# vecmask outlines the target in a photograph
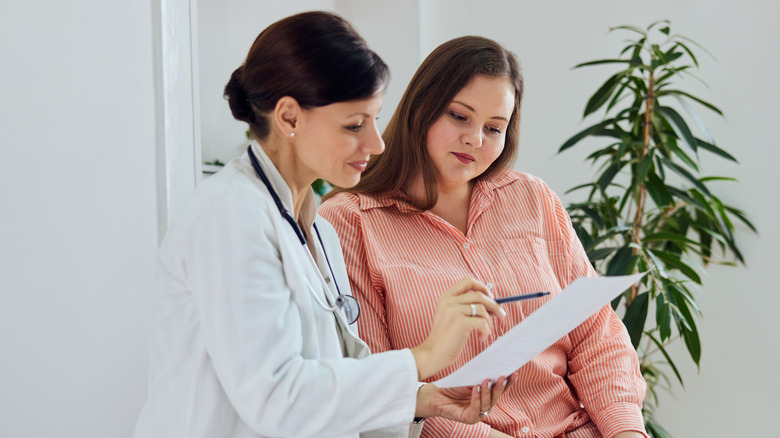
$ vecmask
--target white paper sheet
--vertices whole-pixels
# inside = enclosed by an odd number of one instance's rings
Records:
[[[558,340],[566,335],[641,278],[644,273],[634,275],[578,279],[506,333],[466,364],[449,375],[435,382],[441,388],[476,385],[487,379],[496,379],[501,376],[507,376],[525,364]],[[508,303],[503,306],[517,305]]]

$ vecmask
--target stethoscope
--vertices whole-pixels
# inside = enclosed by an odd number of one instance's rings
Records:
[[[359,304],[355,298],[349,295],[342,294],[339,287],[332,269],[332,267],[316,223],[313,226],[319,241],[334,283],[338,292],[338,296],[336,299],[335,306],[331,306],[322,301],[318,293],[314,289],[310,283],[306,279],[309,290],[317,303],[326,310],[332,312],[342,309],[349,324],[356,322],[359,316],[360,312]],[[272,197],[282,217],[288,222],[295,232],[301,244],[305,247],[307,243],[305,236],[299,225],[283,204],[260,165],[250,146],[248,152],[251,163],[256,173],[268,190]],[[322,276],[309,250],[304,249],[318,274],[323,288],[327,290],[327,285]]]

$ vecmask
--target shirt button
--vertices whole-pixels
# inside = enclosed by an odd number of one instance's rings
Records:
[[[467,250],[470,248],[470,244],[469,242],[465,242],[464,244],[463,242],[463,247],[466,251]]]
[[[325,280],[326,283],[330,283],[331,282],[331,278],[330,277],[326,277]]]
[[[488,290],[491,290],[493,288],[493,284],[492,283],[489,283],[485,284],[485,285]]]
[[[522,426],[521,432],[524,434],[528,433],[530,430],[530,428],[526,426],[524,426],[523,428]]]

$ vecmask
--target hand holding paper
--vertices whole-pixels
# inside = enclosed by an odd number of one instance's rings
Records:
[[[485,379],[493,379],[511,374],[579,325],[641,278],[644,273],[634,275],[593,278],[581,278],[576,280],[560,293],[498,339],[481,353],[456,371],[433,383],[440,388],[477,385]]]

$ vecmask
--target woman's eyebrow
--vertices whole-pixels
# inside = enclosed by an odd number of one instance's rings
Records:
[[[461,105],[465,107],[472,112],[476,112],[476,110],[471,106],[461,101],[453,100],[453,103],[456,103]],[[507,121],[508,123],[508,119],[502,116],[494,116],[490,118],[493,119]]]

